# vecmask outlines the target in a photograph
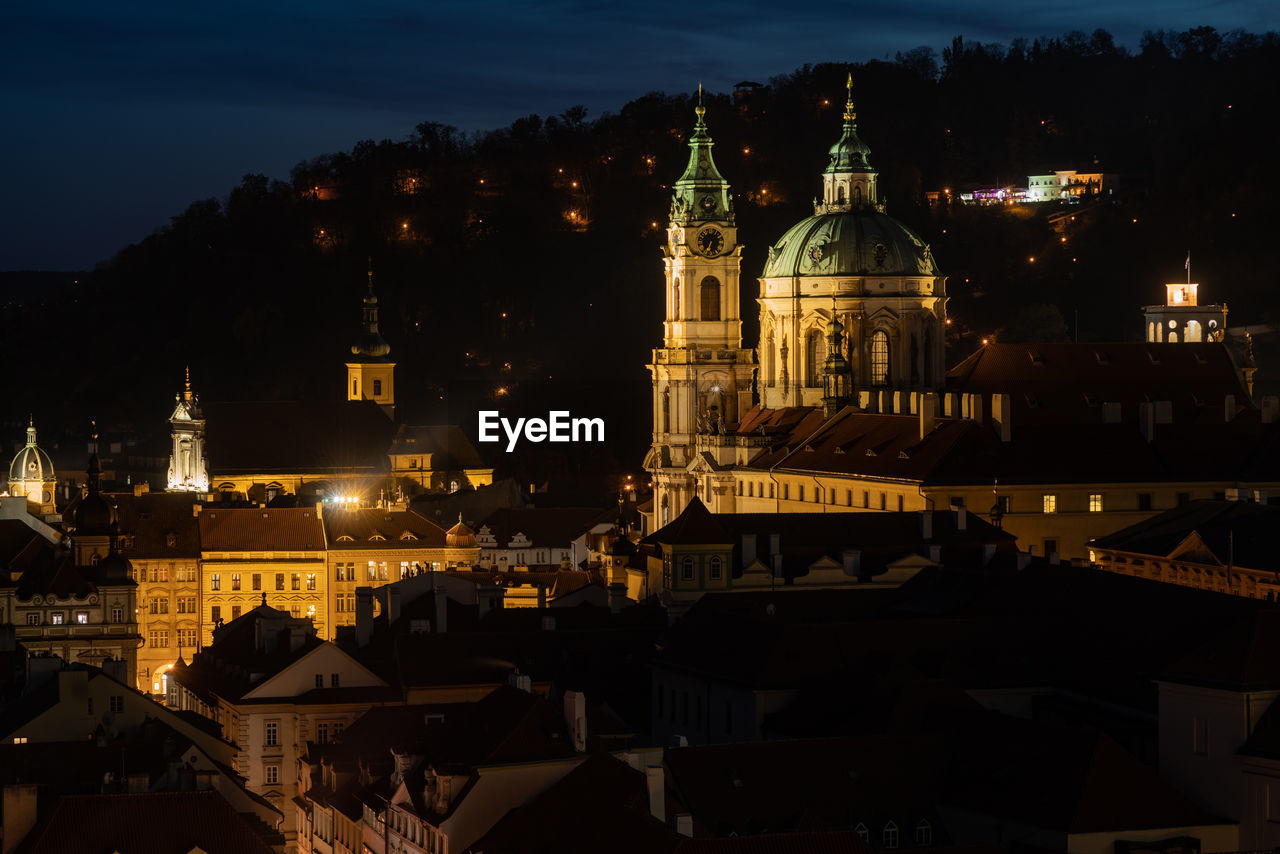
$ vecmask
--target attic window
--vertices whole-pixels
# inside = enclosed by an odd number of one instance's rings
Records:
[[[864,454],[868,457],[875,457],[876,453],[874,449],[868,448]]]
[[[900,451],[897,458],[900,460],[906,460],[910,459],[908,453],[904,450]]]
[[[406,530],[400,536],[400,540],[416,540],[419,538],[411,532]]]
[[[1151,364],[1154,365],[1160,365],[1161,363],[1159,358],[1151,351],[1146,351]]]
[[[353,542],[354,538],[349,535],[344,534],[337,537],[337,542]]]
[[[1106,366],[1110,363],[1108,354],[1104,352],[1098,351],[1095,353],[1095,357],[1099,365]]]
[[[1041,406],[1038,398],[1030,394],[1025,394],[1024,397],[1029,408],[1037,409]]]
[[[1030,352],[1028,353],[1031,363],[1035,366],[1042,366],[1046,363],[1042,354],[1035,352]]]
[[[386,541],[386,537],[380,533],[376,532],[369,537],[369,541]]]

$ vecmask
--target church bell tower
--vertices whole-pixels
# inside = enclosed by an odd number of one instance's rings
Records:
[[[205,420],[196,395],[192,391],[189,367],[187,367],[183,393],[176,396],[176,406],[170,418],[172,447],[170,463],[167,476],[167,491],[207,493],[209,489],[208,465],[204,449]]]
[[[395,363],[390,357],[390,347],[380,333],[378,300],[373,287],[373,275],[370,262],[367,289],[362,305],[362,331],[356,341],[351,347],[352,359],[347,362],[347,397],[349,401],[371,400],[378,404],[389,418],[394,419],[395,398],[394,387],[394,375]]]
[[[700,88],[688,165],[674,185],[664,254],[666,306],[662,347],[654,350],[650,367],[653,386],[653,444],[644,466],[654,477],[655,521],[658,528],[675,518],[694,495],[696,486],[686,468],[694,455],[697,434],[719,432],[729,423],[736,422],[752,404],[753,351],[742,348],[739,289],[742,246],[738,244],[733,201],[728,182],[719,174],[712,157],[713,142],[707,130]]]

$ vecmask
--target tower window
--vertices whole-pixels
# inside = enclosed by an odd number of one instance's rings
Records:
[[[382,381],[379,379],[374,379],[373,382],[373,395],[376,397],[380,397],[382,394]]]
[[[871,381],[873,385],[887,385],[889,374],[889,342],[887,333],[882,330],[877,330],[872,334],[871,349]]]
[[[359,392],[358,379],[353,377],[352,384],[352,397],[359,397]]]
[[[701,320],[720,320],[720,283],[715,277],[707,276],[700,283]]]
[[[806,386],[815,387],[821,385],[821,372],[827,355],[826,350],[826,342],[822,332],[816,328],[809,331],[806,340]]]

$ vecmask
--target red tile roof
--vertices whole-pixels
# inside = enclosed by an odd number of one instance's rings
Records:
[[[314,507],[294,508],[218,508],[204,508],[198,518],[201,546],[204,551],[321,551],[326,549],[324,530],[319,513]]]
[[[353,509],[340,506],[324,509],[323,518],[329,548],[335,550],[360,549],[403,549],[441,548],[445,547],[445,531],[438,525],[415,511],[394,511],[375,508],[365,509]]]

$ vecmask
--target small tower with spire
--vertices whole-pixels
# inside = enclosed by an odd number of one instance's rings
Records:
[[[379,332],[379,306],[373,283],[372,263],[370,259],[367,277],[367,290],[363,299],[362,314],[362,330],[356,341],[351,347],[352,359],[347,362],[347,393],[349,401],[371,400],[379,404],[388,417],[394,419],[395,396],[394,391],[394,374],[395,362],[389,358],[390,347]]]
[[[851,375],[850,366],[843,354],[843,342],[844,328],[838,317],[835,299],[833,294],[832,303],[832,318],[826,331],[827,355],[823,370],[823,403],[826,416],[831,417],[851,401]]]
[[[192,390],[189,365],[185,374],[183,391],[175,396],[175,408],[170,418],[171,430],[171,456],[167,477],[167,491],[205,493],[209,491],[208,461],[205,455],[205,420],[196,395]]]
[[[877,173],[869,161],[870,150],[860,139],[857,134],[856,112],[852,94],[853,83],[851,72],[846,82],[847,96],[844,114],[842,136],[829,150],[828,164],[823,174],[823,202],[817,206],[816,214],[874,207],[879,203],[876,184]]]

